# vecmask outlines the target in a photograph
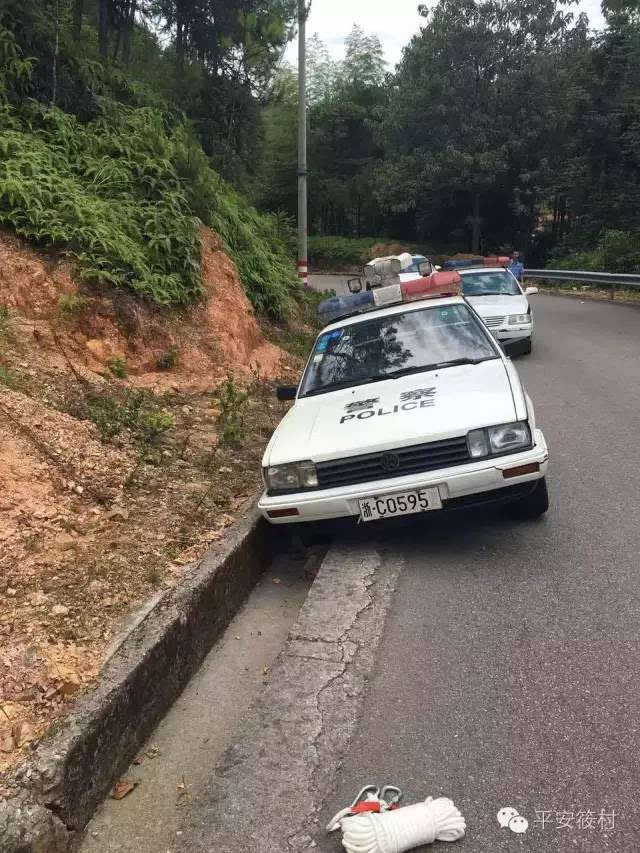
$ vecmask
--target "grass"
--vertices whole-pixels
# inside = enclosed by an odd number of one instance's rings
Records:
[[[80,294],[63,294],[58,301],[58,308],[61,315],[68,318],[81,313],[87,307],[89,300]]]
[[[21,380],[19,378],[13,371],[3,365],[0,365],[0,384],[12,390],[19,390],[22,386]]]
[[[64,407],[68,413],[77,418],[93,422],[97,426],[104,440],[111,440],[127,429],[143,451],[156,443],[160,436],[174,428],[175,421],[172,414],[161,407],[153,394],[146,390],[123,389],[115,384],[102,389],[95,389],[74,382],[67,390]]]
[[[319,303],[328,298],[335,295],[335,291],[319,292],[307,287],[302,294],[295,316],[286,326],[280,326],[265,328],[265,334],[281,347],[292,355],[306,362],[312,346],[322,325],[319,321],[317,311]]]
[[[599,300],[609,300],[623,302],[636,303],[640,303],[640,288],[624,288],[620,287],[616,288],[613,297],[611,287],[601,287],[597,285],[585,285],[580,282],[559,282],[545,281],[540,283],[541,289],[551,292],[557,292],[576,297],[582,297]]]

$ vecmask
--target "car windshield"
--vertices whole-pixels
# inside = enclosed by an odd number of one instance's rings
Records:
[[[462,304],[449,304],[397,313],[347,325],[321,334],[317,340],[301,386],[301,397],[392,378],[409,373],[461,364],[472,364],[499,357],[490,337],[467,306]]]
[[[463,287],[464,296],[518,295],[522,293],[514,276],[508,270],[479,271],[462,275]]]

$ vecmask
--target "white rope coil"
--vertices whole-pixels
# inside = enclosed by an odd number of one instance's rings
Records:
[[[423,802],[384,813],[365,813],[341,819],[340,823],[343,834],[342,845],[348,853],[400,853],[425,844],[430,844],[437,840],[444,841],[456,841],[464,836],[466,826],[464,818],[452,801],[447,798],[434,799],[430,797]]]

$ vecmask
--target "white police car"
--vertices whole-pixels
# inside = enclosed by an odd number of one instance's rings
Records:
[[[531,352],[535,325],[533,314],[527,296],[538,292],[536,287],[522,288],[518,281],[508,268],[511,260],[507,257],[493,257],[456,261],[447,261],[444,265],[444,270],[457,270],[462,277],[464,297],[474,308],[495,337],[510,354],[527,354]]]
[[[299,387],[279,388],[278,397],[296,400],[270,439],[263,461],[265,489],[258,506],[271,523],[305,522],[351,516],[367,521],[418,512],[503,501],[510,502],[516,515],[527,518],[537,517],[549,508],[545,478],[548,453],[543,433],[536,426],[534,411],[516,370],[460,292],[461,277],[455,272],[444,273],[327,300],[320,307],[329,323],[318,336]]]
[[[424,255],[412,255],[408,252],[397,255],[375,258],[370,261],[364,266],[363,273],[366,283],[366,289],[371,290],[392,283],[400,283],[417,279],[429,274],[434,270],[430,261]],[[361,278],[351,279],[351,283],[357,281],[361,283]]]

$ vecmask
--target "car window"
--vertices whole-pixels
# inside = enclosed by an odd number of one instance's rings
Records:
[[[432,366],[444,362],[461,359],[480,360],[499,357],[489,335],[466,305],[451,304],[404,312],[346,325],[322,334],[318,338],[302,383],[300,396],[318,393],[336,386],[345,387],[362,384],[392,375],[395,371]]]
[[[427,258],[423,256],[413,256],[413,260],[412,264],[408,267],[402,270],[403,273],[419,273],[419,265],[427,260]]]
[[[506,270],[493,270],[489,271],[479,271],[462,275],[463,287],[463,292],[465,296],[505,295],[521,295],[521,291],[515,278],[511,273]]]

